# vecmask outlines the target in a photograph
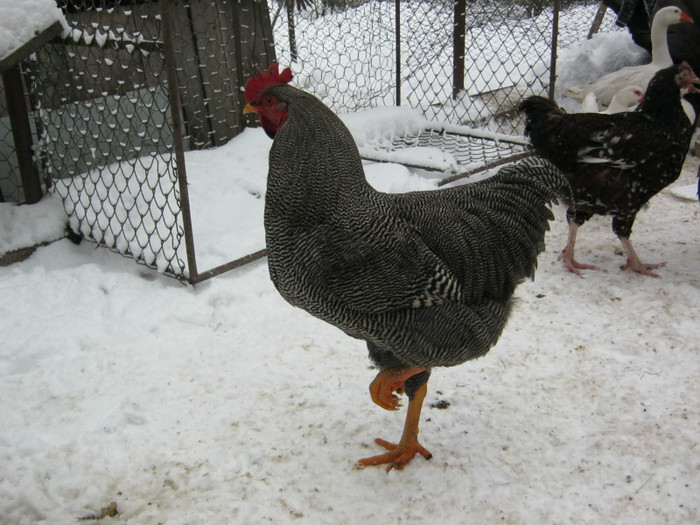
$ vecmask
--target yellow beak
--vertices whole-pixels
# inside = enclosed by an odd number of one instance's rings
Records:
[[[250,104],[246,104],[245,108],[244,106],[243,114],[245,114],[257,112],[257,110]]]

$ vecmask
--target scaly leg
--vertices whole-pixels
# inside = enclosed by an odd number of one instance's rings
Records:
[[[387,472],[394,468],[400,471],[417,454],[421,454],[425,458],[429,460],[432,456],[429,451],[420,445],[417,438],[422,406],[427,390],[428,385],[424,384],[415,391],[413,398],[409,400],[407,414],[401,439],[397,445],[378,438],[374,441],[389,451],[383,454],[359,460],[357,465],[361,467],[373,465],[388,464]],[[397,397],[392,392],[403,392],[403,382],[410,377],[425,370],[421,368],[411,368],[409,369],[394,369],[381,372],[375,379],[370,387],[373,400],[379,405],[389,410],[396,410],[399,406]]]
[[[560,255],[558,259],[564,261],[566,268],[571,272],[580,275],[580,269],[595,269],[596,266],[578,263],[574,258],[574,250],[577,233],[579,226],[571,219],[568,224],[569,228],[567,244]]]
[[[426,370],[425,368],[417,367],[406,368],[398,367],[384,370],[376,375],[369,388],[371,397],[374,403],[387,410],[397,410],[402,406],[399,401],[399,397],[393,394],[393,391],[400,395],[404,393],[404,382],[411,377]]]
[[[620,268],[624,270],[630,269],[638,273],[656,278],[660,278],[660,275],[653,272],[650,270],[664,266],[666,263],[647,264],[640,261],[632,246],[631,242],[628,238],[620,236],[620,240],[627,255],[627,263]]]

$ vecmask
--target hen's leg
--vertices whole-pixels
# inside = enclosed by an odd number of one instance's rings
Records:
[[[660,275],[653,272],[650,270],[665,266],[665,262],[653,264],[642,263],[638,257],[632,246],[631,242],[628,238],[620,236],[620,240],[627,255],[627,263],[620,268],[624,270],[630,269],[641,274],[657,278],[660,278]]]
[[[407,414],[402,435],[398,444],[394,444],[378,438],[374,441],[389,451],[383,454],[359,460],[357,465],[363,467],[384,464],[388,464],[386,470],[389,471],[393,468],[400,470],[417,454],[421,454],[426,459],[431,459],[432,454],[418,442],[419,425],[422,406],[427,390],[427,384],[423,383],[414,393],[409,402]]]
[[[567,244],[560,254],[559,259],[563,261],[567,269],[571,272],[580,275],[580,269],[595,269],[594,265],[581,264],[574,259],[574,251],[577,232],[579,225],[573,220],[569,220],[568,223],[569,228]]]

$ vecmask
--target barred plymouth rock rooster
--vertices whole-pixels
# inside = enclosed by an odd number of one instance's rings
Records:
[[[684,63],[658,71],[648,86],[644,100],[635,111],[611,115],[595,114],[567,114],[552,102],[542,97],[530,97],[521,104],[520,110],[526,114],[525,134],[529,137],[536,153],[550,160],[567,175],[574,192],[573,201],[568,202],[569,240],[560,257],[570,271],[579,275],[579,269],[594,269],[591,265],[580,264],[573,258],[577,229],[595,214],[612,215],[612,228],[623,244],[628,259],[623,268],[658,278],[652,270],[666,264],[644,264],[638,258],[629,239],[636,214],[653,196],[678,178],[688,150],[693,129],[681,103],[681,98],[685,93],[699,91],[693,84],[700,82],[688,64]]]
[[[270,277],[286,301],[337,327],[350,336],[365,340],[372,360],[380,370],[369,390],[374,403],[390,411],[400,407],[398,394],[406,393],[409,401],[403,434],[398,444],[375,440],[389,452],[358,461],[361,466],[387,464],[387,470],[403,468],[417,453],[428,459],[432,455],[417,441],[418,426],[428,378],[433,367],[456,365],[485,354],[497,341],[509,315],[512,295],[517,284],[535,272],[537,254],[544,248],[543,237],[553,216],[548,205],[559,192],[571,191],[562,173],[545,159],[530,159],[503,169],[486,181],[445,190],[386,195],[373,189],[366,180],[357,147],[344,123],[318,99],[287,84],[292,76],[287,68],[280,74],[275,63],[264,73],[258,72],[246,83],[247,112],[256,111],[266,132],[275,138],[270,153],[264,220]]]

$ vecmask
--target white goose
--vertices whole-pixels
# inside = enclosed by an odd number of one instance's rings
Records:
[[[673,63],[668,46],[667,37],[667,30],[670,25],[682,22],[693,22],[692,18],[685,13],[679,8],[674,6],[670,6],[659,10],[654,17],[651,29],[652,53],[652,59],[650,63],[642,65],[624,67],[601,78],[589,84],[569,87],[564,94],[579,101],[583,101],[587,94],[593,92],[598,102],[604,106],[608,106],[616,93],[625,86],[634,85],[640,86],[645,90],[650,80],[658,70],[670,67]]]
[[[588,93],[584,99],[579,110],[580,113],[588,112],[593,113],[612,114],[632,110],[644,99],[644,91],[640,86],[630,85],[622,88],[614,95],[608,107],[602,110],[600,108],[594,92]]]

